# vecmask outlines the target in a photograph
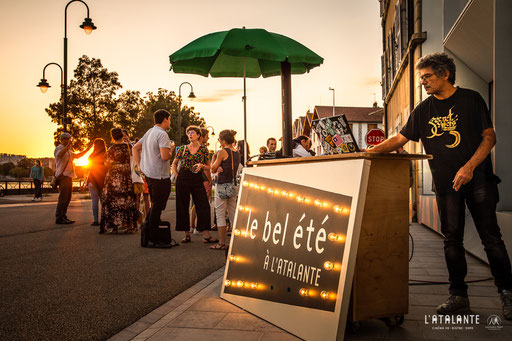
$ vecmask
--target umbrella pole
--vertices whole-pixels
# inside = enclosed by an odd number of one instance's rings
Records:
[[[292,157],[292,114],[291,103],[292,105],[291,96],[291,64],[286,61],[281,63],[281,74],[282,96],[282,127],[283,139],[282,143],[283,151],[283,156]]]
[[[246,62],[245,57],[244,55],[243,62],[243,84],[244,90],[243,94],[244,112],[244,166],[246,166],[247,162],[248,149],[247,134],[247,121],[246,94]]]

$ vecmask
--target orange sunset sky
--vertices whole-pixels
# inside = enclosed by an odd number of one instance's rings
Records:
[[[90,17],[98,28],[89,37],[79,27],[86,15],[85,6],[78,2],[71,4],[68,9],[68,82],[81,55],[102,59],[103,67],[118,72],[123,90],[139,90],[141,94],[163,88],[178,92],[178,86],[185,81],[192,82],[197,99],[192,105],[216,131],[229,128],[237,130],[239,139],[243,138],[243,108],[242,97],[243,81],[239,78],[207,78],[196,75],[175,74],[169,71],[169,55],[193,40],[205,34],[237,27],[262,28],[291,37],[308,47],[324,58],[324,64],[307,74],[292,76],[292,102],[293,118],[303,115],[316,105],[332,105],[332,86],[336,91],[336,104],[340,106],[371,106],[375,96],[381,106],[380,61],[382,46],[378,0],[319,0],[314,2],[299,0],[266,0],[252,1],[220,0],[216,1],[120,0],[85,0],[90,9]],[[60,71],[55,67],[47,67],[46,78],[52,86],[45,95],[36,86],[42,76],[42,68],[49,62],[63,63],[64,9],[68,1],[54,0],[48,1],[20,0],[0,2],[0,41],[0,120],[1,124],[0,153],[24,154],[30,157],[53,156],[53,133],[56,127],[44,111],[48,105],[59,100]],[[271,136],[281,137],[281,118],[280,77],[247,79],[248,140],[253,153]],[[182,94],[188,95],[188,87],[182,86]]]

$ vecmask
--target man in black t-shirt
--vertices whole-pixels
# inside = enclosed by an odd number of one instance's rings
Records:
[[[433,159],[429,161],[435,186],[437,203],[441,221],[441,230],[444,236],[444,249],[450,284],[448,300],[437,308],[438,314],[451,314],[469,311],[470,307],[465,280],[467,266],[463,244],[465,208],[467,206],[472,216],[488,258],[491,270],[503,304],[503,314],[506,319],[512,319],[512,276],[510,260],[497,223],[496,206],[499,199],[497,185],[501,181],[494,174],[489,153],[497,141],[488,109],[482,97],[475,91],[454,86],[455,80],[455,65],[452,58],[443,53],[435,53],[420,59],[415,67],[420,71],[421,83],[430,96],[420,103],[412,112],[406,125],[399,134],[383,142],[367,152],[379,153],[390,152],[402,146],[410,140],[417,141],[421,140],[427,154],[433,154]]]

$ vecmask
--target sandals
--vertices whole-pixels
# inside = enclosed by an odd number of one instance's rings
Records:
[[[211,246],[210,245],[210,249],[215,250],[226,250],[226,245],[224,244],[218,243],[218,244]]]
[[[219,240],[216,239],[212,236],[208,237],[210,238],[203,238],[203,243],[219,243]]]
[[[190,235],[186,235],[185,238],[183,238],[181,242],[184,243],[189,243],[191,242],[191,238]]]

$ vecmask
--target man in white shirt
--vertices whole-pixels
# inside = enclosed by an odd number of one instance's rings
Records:
[[[149,232],[149,239],[153,246],[160,247],[167,247],[154,238],[159,227],[160,219],[162,211],[165,210],[171,189],[170,172],[170,161],[175,147],[173,142],[170,140],[166,130],[170,128],[170,113],[162,108],[154,112],[154,119],[155,125],[145,133],[145,135],[137,142],[133,148],[133,153],[135,161],[145,176],[145,179],[148,185],[152,206],[146,218],[148,222]]]
[[[60,144],[55,148],[54,155],[56,163],[56,169],[55,176],[58,180],[59,186],[59,192],[58,203],[56,209],[56,224],[71,224],[76,221],[68,219],[66,215],[69,204],[71,200],[72,192],[72,180],[75,175],[74,172],[73,159],[79,158],[86,154],[92,146],[92,144],[84,151],[80,153],[76,153],[71,152],[72,145],[70,133],[65,132],[60,135]]]

